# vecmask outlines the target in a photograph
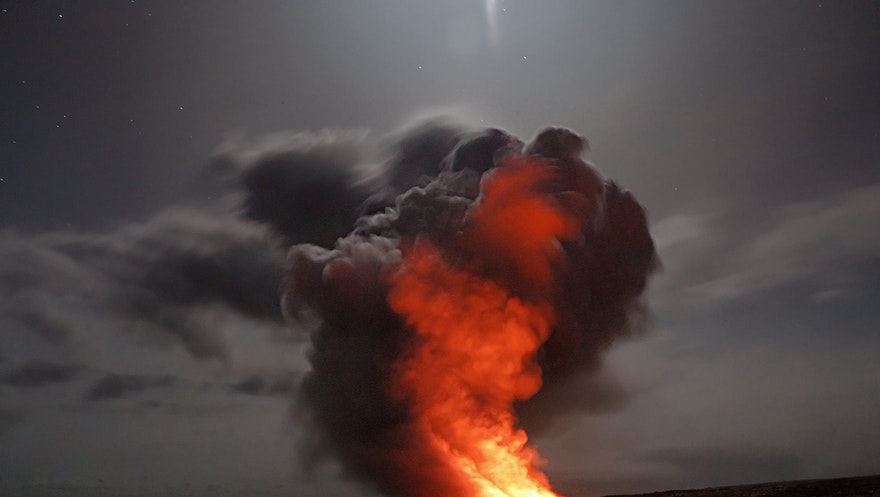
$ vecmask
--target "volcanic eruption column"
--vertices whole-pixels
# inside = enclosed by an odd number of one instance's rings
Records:
[[[313,334],[312,371],[301,390],[325,436],[321,441],[340,455],[347,469],[392,495],[419,497],[555,497],[540,466],[541,460],[518,421],[515,406],[525,401],[541,402],[542,367],[548,382],[562,383],[578,371],[592,371],[613,339],[627,334],[641,308],[637,301],[657,260],[642,209],[630,195],[605,180],[580,158],[586,141],[566,130],[550,128],[523,149],[519,141],[497,130],[459,143],[443,165],[437,178],[398,197],[385,212],[363,218],[353,234],[338,241],[333,251],[302,244],[291,249],[292,268],[285,297],[288,313],[295,316],[306,306],[316,311],[322,323]],[[479,165],[474,170],[474,156],[491,158]]]

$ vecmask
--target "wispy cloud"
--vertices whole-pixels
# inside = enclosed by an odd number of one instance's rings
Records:
[[[723,222],[731,217],[729,211],[724,218],[716,213],[696,213],[673,216],[660,221],[654,229],[666,273],[661,279],[662,292],[656,292],[660,303],[666,304],[673,300],[685,300],[691,304],[710,305],[721,304],[792,283],[810,284],[816,300],[834,299],[851,290],[848,286],[860,263],[880,258],[880,230],[872,228],[880,217],[880,185],[870,185],[807,202],[783,205],[768,213],[766,219],[756,220],[762,227],[759,231],[750,233],[728,232]]]

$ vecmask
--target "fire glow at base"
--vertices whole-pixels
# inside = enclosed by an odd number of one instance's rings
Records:
[[[413,354],[398,364],[397,385],[410,400],[417,430],[422,432],[440,454],[472,484],[475,497],[521,497],[554,496],[544,475],[534,467],[540,462],[537,452],[527,445],[527,433],[515,427],[516,421],[512,411],[513,401],[529,398],[540,388],[541,374],[532,357],[549,332],[549,311],[511,298],[500,286],[448,267],[433,247],[419,246],[405,257],[406,268],[398,273],[389,298],[393,309],[407,316],[418,335],[419,342]]]
[[[511,295],[509,290],[490,279],[450,265],[439,250],[428,242],[420,241],[404,253],[404,260],[393,276],[389,300],[392,309],[406,318],[415,335],[410,352],[395,365],[394,392],[410,405],[414,427],[469,484],[475,497],[556,497],[545,475],[536,468],[542,462],[535,449],[527,445],[527,433],[518,428],[513,406],[515,401],[531,398],[541,387],[541,370],[536,361],[536,352],[548,337],[555,318],[550,303],[533,298],[528,301]],[[559,250],[559,239],[572,238],[580,229],[578,220],[563,212],[553,197],[535,187],[552,178],[553,170],[536,160],[509,164],[484,180],[482,197],[472,210],[470,220],[463,233],[465,243],[480,243],[504,252],[496,255],[511,261],[510,272],[533,288],[549,290],[552,262]]]

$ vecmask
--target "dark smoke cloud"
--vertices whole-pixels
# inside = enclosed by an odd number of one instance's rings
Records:
[[[39,395],[36,387],[65,382],[81,396],[80,370],[55,364],[73,360],[87,370],[107,375],[85,387],[84,400],[93,401],[121,398],[157,386],[169,371],[196,382],[224,385],[227,391],[260,395],[288,395],[298,382],[290,373],[298,368],[299,357],[263,364],[261,358],[282,356],[283,345],[302,339],[285,327],[280,304],[280,289],[284,272],[286,247],[295,240],[329,245],[351,229],[364,200],[388,185],[388,177],[366,159],[370,150],[364,131],[324,131],[316,133],[284,133],[266,137],[254,143],[228,143],[186,187],[186,207],[167,208],[141,223],[132,223],[102,234],[68,230],[32,235],[0,230],[0,340],[6,361],[0,380],[7,387],[31,387],[31,395]],[[248,380],[230,386],[226,377],[204,380],[204,374],[247,376]],[[190,367],[175,353],[181,347],[198,365]],[[31,401],[21,392],[15,402],[25,407]],[[241,213],[231,209],[230,201],[238,203]],[[158,375],[139,374],[154,369]]]
[[[347,471],[398,495],[412,495],[433,463],[413,449],[406,405],[395,404],[388,398],[387,379],[412,334],[386,303],[388,271],[401,261],[401,246],[423,237],[462,260],[479,261],[486,275],[507,284],[502,262],[458,241],[470,208],[480,196],[480,180],[508,157],[523,153],[542,157],[556,165],[557,180],[550,188],[563,206],[585,221],[580,239],[564,243],[565,260],[560,264],[553,298],[559,321],[539,356],[545,375],[546,389],[517,408],[526,427],[544,427],[566,411],[611,409],[625,402],[625,393],[612,381],[597,374],[604,350],[637,329],[643,311],[638,298],[656,261],[643,210],[634,198],[582,160],[587,141],[566,129],[546,129],[528,144],[500,129],[474,130],[438,118],[393,135],[385,144],[368,143],[364,133],[331,131],[277,135],[254,144],[227,146],[210,164],[211,175],[224,177],[239,192],[244,219],[212,210],[170,209],[147,221],[104,234],[61,232],[32,236],[0,231],[0,337],[4,344],[35,351],[36,357],[65,357],[74,343],[98,342],[112,336],[134,336],[149,344],[178,344],[196,359],[229,361],[231,346],[215,320],[241,317],[245,326],[263,323],[277,328],[284,312],[297,329],[309,330],[311,371],[297,384],[298,376],[260,371],[225,387],[230,394],[281,395],[299,386],[294,412],[304,406],[317,430],[306,430],[303,461],[319,464],[323,457],[340,457]],[[168,374],[137,374],[81,361],[93,370],[110,371],[86,389],[85,400],[100,401],[122,398],[174,382]],[[6,385],[38,386],[75,379],[79,371],[37,366],[4,375]],[[290,247],[286,263],[283,248]]]
[[[228,144],[213,160],[211,167],[216,173],[227,177],[245,192],[242,206],[246,217],[271,227],[285,239],[287,244],[307,242],[331,247],[336,239],[348,233],[358,216],[359,209],[366,199],[384,189],[386,179],[384,173],[366,164],[365,155],[368,148],[365,132],[325,130],[317,133],[303,132],[279,134],[267,137],[255,144]]]
[[[391,177],[390,185],[401,193],[415,185],[423,186],[439,173],[442,163],[460,140],[462,134],[466,132],[466,128],[444,118],[431,118],[393,135],[388,146],[390,157],[388,163]]]
[[[478,261],[478,270],[524,296],[531,290],[513,280],[500,255],[478,246],[463,244],[459,235],[467,222],[468,210],[479,197],[481,176],[504,164],[505,157],[521,154],[540,157],[555,166],[556,180],[547,187],[565,208],[583,221],[579,239],[562,243],[565,256],[556,269],[552,300],[559,319],[539,356],[546,383],[543,391],[517,408],[526,427],[543,427],[570,410],[595,410],[612,408],[625,402],[619,388],[596,377],[604,352],[614,343],[638,331],[646,313],[639,299],[657,262],[644,211],[632,195],[605,178],[582,158],[588,146],[585,139],[566,129],[548,128],[527,145],[502,130],[471,132],[429,126],[415,129],[416,140],[406,134],[398,154],[392,157],[395,188],[408,183],[416,185],[397,196],[385,209],[359,218],[353,232],[328,249],[309,244],[292,246],[289,256],[291,267],[284,293],[285,312],[294,320],[315,314],[321,321],[311,334],[311,370],[302,383],[300,399],[309,406],[313,422],[319,427],[303,442],[311,463],[321,455],[337,454],[351,473],[393,495],[418,496],[428,474],[437,467],[408,429],[408,407],[389,398],[388,383],[392,368],[412,334],[387,304],[387,273],[401,261],[401,247],[425,237],[455,260]],[[591,399],[582,394],[600,393]]]
[[[392,134],[385,141],[381,155],[385,158],[381,161],[384,180],[378,184],[382,186],[360,207],[360,213],[366,215],[385,213],[386,209],[395,207],[398,196],[413,187],[423,187],[431,183],[432,179],[446,166],[446,160],[468,131],[466,127],[446,118],[435,117],[423,121]]]

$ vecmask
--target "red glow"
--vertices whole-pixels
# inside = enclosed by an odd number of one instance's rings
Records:
[[[534,158],[511,158],[481,182],[482,197],[469,214],[472,225],[468,226],[467,234],[471,248],[495,257],[508,259],[513,271],[517,271],[527,282],[548,286],[551,279],[551,263],[558,257],[560,250],[558,239],[573,239],[580,230],[581,222],[578,218],[564,211],[555,197],[547,192],[555,179],[556,170]]]
[[[527,445],[527,434],[518,427],[512,403],[532,396],[542,387],[541,371],[535,360],[535,353],[548,336],[555,319],[550,303],[534,297],[527,301],[513,295],[504,286],[473,271],[452,266],[438,248],[422,240],[406,251],[402,264],[392,276],[389,303],[416,333],[410,352],[397,363],[392,387],[397,395],[409,401],[413,426],[432,446],[433,451],[463,479],[470,494],[466,497],[557,497],[544,474],[538,468],[542,461],[534,448]],[[470,220],[465,233],[467,243],[511,263],[510,274],[530,284],[546,288],[552,281],[552,264],[560,249],[558,239],[575,237],[580,225],[575,218],[565,213],[545,188],[553,178],[554,169],[538,161],[521,159],[495,170],[482,184],[483,195],[469,214]]]

